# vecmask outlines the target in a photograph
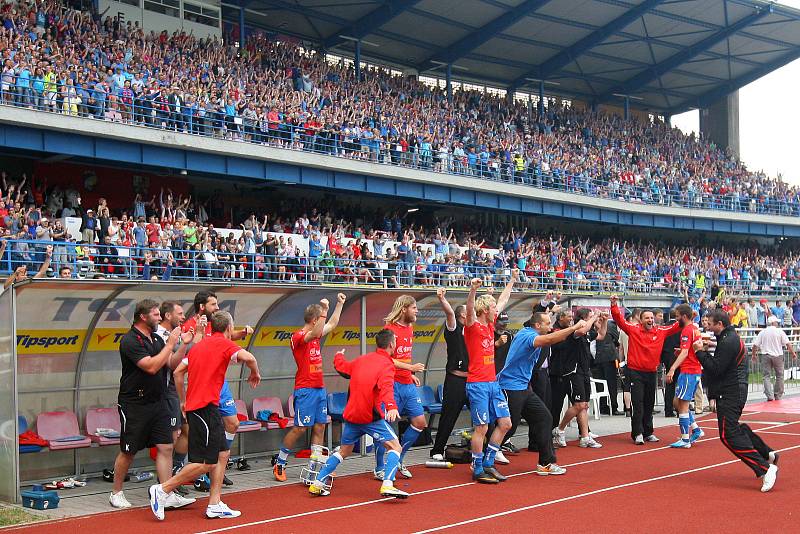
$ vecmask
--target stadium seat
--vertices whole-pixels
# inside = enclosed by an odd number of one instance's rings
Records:
[[[293,420],[295,415],[294,400],[294,394],[291,394],[287,401],[287,408],[288,416]],[[331,423],[331,418],[329,414],[327,418],[327,423]]]
[[[600,398],[606,398],[609,406],[611,405],[611,400],[608,385],[606,380],[603,380],[591,378],[590,383],[591,390],[590,397],[590,401],[594,419],[600,419]],[[598,385],[602,386],[602,390],[598,391],[597,387]]]
[[[440,402],[436,402],[433,389],[427,385],[422,386],[418,386],[417,390],[423,406],[425,410],[431,414],[440,414],[442,410],[442,405]]]
[[[249,419],[246,404],[242,399],[235,400],[235,405],[237,410],[237,414],[246,417],[243,421],[240,416],[239,426],[236,433],[255,431],[261,430],[262,426],[261,422]]]
[[[285,418],[281,399],[277,397],[261,397],[253,399],[252,410],[253,419],[257,420],[257,414],[263,410],[268,410],[274,414],[276,414],[281,418]],[[271,421],[259,421],[266,429],[280,429],[281,427],[277,422]],[[285,426],[286,427],[290,427],[294,426],[293,421],[289,420]]]
[[[116,408],[96,408],[87,410],[85,420],[85,428],[90,440],[102,446],[119,444],[120,440],[119,437],[108,437],[97,434],[97,429],[111,429],[119,434],[121,427],[119,413]]]
[[[77,418],[73,412],[65,411],[47,412],[39,414],[37,418],[37,433],[44,439],[49,441],[49,448],[52,450],[71,449],[87,447],[91,446],[91,440],[87,437],[80,434]]]
[[[335,392],[328,394],[328,414],[332,421],[343,422],[343,414],[347,400],[347,392]]]

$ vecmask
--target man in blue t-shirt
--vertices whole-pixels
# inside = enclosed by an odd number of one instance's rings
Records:
[[[529,425],[528,450],[539,452],[539,459],[536,471],[538,475],[560,475],[565,473],[566,469],[556,464],[556,457],[551,437],[552,417],[549,410],[542,400],[533,392],[530,386],[532,375],[538,361],[542,347],[550,346],[565,340],[577,330],[585,326],[585,321],[580,321],[569,327],[551,333],[552,319],[548,312],[535,312],[524,328],[518,331],[509,348],[505,364],[497,378],[507,397],[512,423],[512,427],[504,438],[503,444],[513,436],[520,421],[523,416]]]

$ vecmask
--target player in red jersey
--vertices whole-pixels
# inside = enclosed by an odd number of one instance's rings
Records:
[[[335,310],[328,320],[329,300],[321,299],[320,303],[307,306],[304,313],[304,327],[292,334],[291,347],[297,367],[295,379],[293,403],[295,412],[294,425],[286,434],[273,470],[274,478],[278,481],[286,481],[286,464],[290,453],[298,438],[305,433],[308,427],[312,427],[311,438],[311,457],[309,461],[309,467],[323,456],[323,440],[328,417],[327,410],[327,393],[324,386],[322,358],[320,348],[320,339],[337,327],[346,298],[346,294],[338,293]]]
[[[395,301],[391,311],[384,319],[385,327],[395,333],[396,347],[392,357],[395,368],[393,386],[395,399],[400,415],[408,418],[409,424],[401,439],[402,450],[400,460],[399,474],[406,478],[412,478],[412,473],[402,463],[407,452],[427,426],[424,410],[417,388],[421,383],[414,373],[425,371],[424,363],[413,364],[413,325],[416,321],[418,310],[416,300],[408,295],[401,295]],[[383,480],[385,449],[382,444],[376,444],[376,465],[373,476],[379,480]]]
[[[501,482],[507,479],[494,468],[495,457],[500,449],[504,436],[512,426],[507,400],[496,379],[494,360],[494,323],[498,313],[504,309],[508,301],[514,284],[518,278],[519,272],[514,269],[510,280],[497,300],[492,295],[483,295],[476,299],[477,290],[482,284],[480,277],[472,280],[466,304],[466,315],[464,335],[469,361],[467,381],[467,392],[473,423],[475,427],[471,441],[473,480],[478,482],[491,484]],[[489,423],[495,421],[497,426],[490,437],[485,456],[482,450]]]
[[[393,481],[400,463],[401,446],[396,435],[388,423],[399,419],[399,414],[395,402],[393,388],[394,367],[392,358],[396,345],[394,332],[384,328],[375,337],[377,351],[359,357],[351,361],[345,359],[343,350],[335,354],[334,365],[338,373],[350,380],[347,403],[343,415],[344,421],[342,431],[340,448],[330,457],[309,488],[311,495],[326,496],[330,494],[329,477],[343,459],[351,454],[355,445],[363,435],[368,435],[377,441],[383,443],[388,450],[387,457],[380,493],[384,497],[407,498],[409,494],[394,487]]]
[[[185,417],[189,423],[189,463],[171,478],[163,483],[150,486],[149,490],[151,510],[159,520],[164,520],[164,508],[169,494],[177,487],[211,471],[211,484],[206,516],[210,518],[232,518],[240,516],[240,512],[231,509],[221,501],[221,488],[229,454],[229,446],[225,437],[223,422],[219,412],[220,394],[229,363],[244,363],[250,370],[249,383],[254,389],[260,382],[261,378],[255,356],[241,348],[231,340],[234,333],[232,316],[227,312],[217,311],[211,318],[212,333],[194,346],[189,354],[174,371],[177,390]],[[190,379],[184,394],[184,376],[188,373]]]
[[[666,379],[668,383],[672,383],[676,369],[680,369],[673,405],[678,414],[680,431],[681,435],[680,439],[670,445],[673,448],[690,448],[692,444],[702,437],[704,433],[695,422],[693,413],[689,407],[699,383],[702,372],[702,367],[697,357],[693,346],[695,342],[701,338],[700,332],[693,320],[694,312],[688,304],[681,304],[675,308],[681,328],[679,353],[675,361],[667,372]]]

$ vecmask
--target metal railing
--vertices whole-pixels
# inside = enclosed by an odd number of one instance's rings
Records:
[[[222,249],[207,250],[200,246],[150,248],[108,244],[89,244],[84,242],[19,240],[8,239],[5,253],[0,257],[0,273],[9,273],[24,265],[30,275],[39,271],[46,260],[48,245],[53,250],[44,276],[59,276],[63,266],[70,270],[69,277],[81,279],[95,278],[183,280],[189,281],[224,280],[240,283],[278,283],[364,285],[376,287],[466,287],[472,278],[482,278],[485,285],[503,285],[510,279],[511,269],[508,265],[498,266],[493,258],[472,262],[464,260],[454,263],[446,263],[443,257],[430,256],[421,261],[394,258],[358,259],[333,255],[327,250],[316,256],[298,255],[268,255],[257,252],[245,252]],[[582,293],[602,293],[679,295],[683,282],[666,279],[662,276],[645,276],[626,270],[605,273],[522,269],[517,287],[522,290]],[[800,280],[782,280],[728,280],[719,285],[730,294],[755,294],[793,296],[800,292]]]
[[[761,329],[753,328],[742,328],[736,330],[745,343],[748,353],[747,357],[750,358],[749,392],[760,392],[764,391],[764,386],[765,370],[763,357],[759,356],[754,359],[751,358],[753,342]],[[800,389],[800,360],[794,360],[788,350],[784,350],[784,386],[786,390],[793,389]],[[796,352],[800,355],[800,327],[783,328]],[[771,379],[775,382],[775,376]]]
[[[254,109],[241,111],[235,106],[202,107],[196,104],[168,98],[160,93],[137,93],[129,89],[106,90],[48,82],[32,75],[27,79],[12,78],[7,81],[8,89],[0,92],[1,104],[79,117],[167,130],[233,141],[250,143],[383,164],[531,186],[543,189],[642,204],[789,216],[800,216],[800,197],[787,200],[744,192],[739,196],[732,194],[710,194],[697,187],[672,188],[662,181],[655,181],[645,184],[631,184],[583,174],[575,175],[558,170],[551,172],[544,170],[541,162],[516,162],[512,159],[489,157],[485,154],[456,152],[448,145],[446,151],[425,141],[404,150],[396,142],[371,133],[357,135],[347,128],[290,124],[285,120]]]

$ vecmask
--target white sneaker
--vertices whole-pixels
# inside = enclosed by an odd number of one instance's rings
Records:
[[[553,435],[553,443],[555,447],[560,447],[562,448],[567,446],[565,434],[565,431],[561,431],[558,427],[554,428],[552,433]]]
[[[444,461],[444,457],[443,454],[435,454],[430,458],[434,461]]]
[[[499,464],[506,465],[510,464],[510,462],[505,456],[502,451],[498,451],[495,456],[495,462]]]
[[[407,479],[411,479],[413,476],[409,469],[407,467],[402,464],[400,464],[398,468],[398,473]]]
[[[588,435],[590,438],[595,439],[599,438],[600,436],[590,431]]]
[[[188,505],[194,503],[197,499],[190,497],[185,497],[173,491],[168,495],[164,505],[166,509],[167,508],[180,508]]]
[[[375,480],[379,480],[383,482],[385,474],[384,470],[373,469],[373,476]]]
[[[634,442],[637,445],[643,445],[644,443],[644,439],[642,435],[640,434],[635,437]]]
[[[661,440],[658,438],[653,434],[652,434],[643,439],[647,442],[651,442],[653,443],[658,442]]]
[[[593,438],[589,437],[581,437],[580,439],[579,446],[583,448],[602,448],[602,444],[596,442]]]
[[[761,490],[761,492],[769,492],[773,487],[775,483],[777,478],[778,466],[774,464],[771,464],[766,473],[762,478],[763,480]]]
[[[112,507],[120,509],[131,508],[132,506],[130,502],[126,498],[123,491],[117,493],[111,492],[109,498],[109,502]]]
[[[241,512],[237,510],[233,510],[228,507],[224,502],[220,501],[217,505],[211,505],[207,506],[206,513],[207,518],[235,518],[240,516]]]
[[[163,521],[164,519],[164,512],[167,495],[163,490],[161,484],[155,484],[150,486],[148,491],[150,499],[150,506],[153,513],[158,520]]]

